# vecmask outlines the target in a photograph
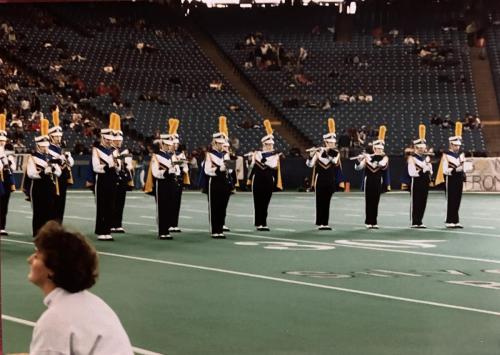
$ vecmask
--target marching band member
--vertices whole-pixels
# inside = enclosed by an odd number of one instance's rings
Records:
[[[463,189],[463,184],[466,178],[464,169],[465,157],[464,152],[460,153],[460,149],[462,144],[462,122],[456,122],[455,129],[455,136],[449,137],[449,149],[443,153],[437,175],[436,180],[436,186],[444,182],[445,182],[445,193],[447,201],[447,215],[445,223],[446,228],[463,228],[459,221],[459,210],[461,202]]]
[[[15,159],[13,154],[8,154],[5,150],[5,146],[7,142],[6,119],[6,114],[0,114],[0,235],[7,236],[8,232],[6,230],[6,219],[8,211],[8,206],[11,192],[16,190],[13,173],[16,164]]]
[[[264,125],[266,129],[266,135],[261,139],[262,145],[262,151],[255,151],[252,155],[250,166],[250,181],[252,189],[254,205],[254,216],[255,214],[254,225],[258,231],[269,231],[267,224],[268,209],[272,194],[275,188],[282,190],[282,184],[280,170],[280,154],[274,151],[274,140],[273,131],[269,120],[265,120]]]
[[[159,144],[160,148],[158,152],[153,155],[151,162],[151,172],[155,186],[155,196],[157,207],[157,221],[159,229],[158,235],[158,239],[164,239],[169,240],[173,239],[169,233],[174,223],[177,204],[176,200],[178,188],[178,182],[176,174],[177,167],[174,163],[175,159],[174,141],[171,134],[161,134]],[[171,133],[175,123],[169,120],[169,133]]]
[[[426,134],[426,126],[422,124],[419,127],[419,139],[413,141],[414,151],[408,158],[407,163],[407,170],[411,180],[411,185],[410,189],[411,197],[411,228],[426,228],[422,221],[425,211],[427,202],[429,187],[433,173],[433,169],[430,156],[427,153],[427,146],[425,138]]]
[[[58,163],[52,160],[48,150],[50,145],[48,133],[49,121],[43,118],[41,120],[40,136],[35,137],[36,148],[36,152],[29,157],[27,163],[27,176],[31,179],[30,194],[30,198],[33,212],[32,229],[34,238],[39,229],[48,221],[56,218],[56,208],[55,203],[59,190],[57,177],[61,177],[62,171]]]
[[[117,169],[113,155],[113,150],[112,145],[115,114],[111,114],[109,128],[104,128],[100,130],[101,138],[100,144],[92,149],[92,155],[91,160],[94,184],[94,191],[96,203],[96,216],[95,233],[99,241],[113,241],[111,234],[111,229],[113,221],[117,174]]]
[[[115,199],[111,229],[111,233],[125,233],[122,223],[126,197],[126,192],[133,190],[133,166],[132,157],[128,149],[122,151],[123,137],[123,133],[121,129],[121,119],[119,115],[112,113],[113,117],[112,140],[113,156],[117,172],[117,176],[115,190]]]
[[[323,135],[324,147],[314,148],[309,149],[310,156],[306,163],[308,167],[313,168],[313,173],[311,185],[315,188],[316,210],[316,224],[319,230],[329,230],[333,229],[329,225],[329,217],[330,203],[333,193],[339,189],[344,187],[344,177],[343,177],[339,151],[336,148],[335,120],[331,117],[328,121],[329,134]]]
[[[66,194],[68,186],[73,184],[73,180],[71,168],[74,164],[74,160],[72,157],[70,152],[64,152],[61,146],[62,142],[63,131],[60,125],[59,110],[57,109],[52,112],[53,125],[48,132],[50,140],[49,151],[52,160],[56,162],[60,165],[62,172],[61,176],[57,178],[59,190],[59,194],[56,199],[55,204],[55,220],[62,224],[63,222],[66,200]]]
[[[211,149],[206,154],[205,160],[203,163],[203,173],[206,177],[203,192],[206,192],[208,196],[209,214],[210,232],[213,239],[224,239],[224,225],[227,207],[232,188],[225,159],[226,153],[223,146],[227,141],[227,126],[226,117],[222,116],[219,119],[219,132],[213,134],[212,145]]]
[[[182,197],[183,187],[186,185],[190,185],[189,170],[187,160],[185,153],[181,150],[179,150],[180,144],[178,129],[180,122],[178,119],[174,119],[174,127],[171,134],[174,145],[175,160],[177,184],[176,196],[175,200],[176,202],[174,214],[172,227],[170,227],[170,232],[182,232],[178,225],[179,223],[179,217]]]
[[[390,190],[389,171],[389,158],[384,154],[386,126],[380,126],[378,139],[372,143],[374,154],[362,154],[356,157],[358,161],[354,168],[359,171],[363,169],[364,175],[362,185],[365,195],[365,224],[367,229],[378,229],[377,216],[378,218],[378,209],[381,193]]]

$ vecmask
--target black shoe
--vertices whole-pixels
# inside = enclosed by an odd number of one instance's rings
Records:
[[[123,233],[121,234],[125,233],[125,232],[124,228],[120,227],[116,228],[112,228],[111,230],[111,233]]]
[[[5,230],[0,230],[0,235],[3,236],[7,236],[10,234]]]
[[[258,229],[256,230],[261,231],[270,231],[269,227],[265,226],[260,226],[256,228]]]
[[[223,232],[230,232],[230,230],[227,226],[223,226]]]
[[[224,234],[222,233],[215,233],[210,236],[214,239],[224,239],[226,238]]]
[[[168,234],[166,235],[160,235],[159,234],[158,239],[163,240],[171,240],[174,238],[172,237]]]

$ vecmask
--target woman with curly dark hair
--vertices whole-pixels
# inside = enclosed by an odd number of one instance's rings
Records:
[[[38,320],[35,326],[30,347],[30,354],[107,354],[134,354],[128,337],[119,319],[112,309],[101,299],[87,290],[95,284],[98,273],[98,259],[95,249],[88,243],[83,235],[77,232],[70,232],[54,221],[48,221],[39,231],[34,241],[37,250],[28,259],[30,266],[29,280],[42,289],[45,296],[44,303],[48,308]]]

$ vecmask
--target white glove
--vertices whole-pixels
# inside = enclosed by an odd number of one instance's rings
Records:
[[[464,169],[463,166],[459,166],[455,169],[456,171],[457,172],[463,172]]]
[[[48,174],[52,174],[53,170],[52,172],[52,167],[50,166],[46,166],[44,170],[44,173],[48,175]]]
[[[227,170],[225,165],[224,164],[220,166],[220,171],[224,171],[223,172]]]

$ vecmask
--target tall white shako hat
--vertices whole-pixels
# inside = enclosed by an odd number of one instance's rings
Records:
[[[454,145],[461,146],[462,144],[462,132],[463,126],[461,122],[456,122],[455,127],[455,135],[451,137],[449,137],[449,143]]]
[[[220,116],[219,119],[219,132],[213,134],[212,137],[214,142],[218,143],[223,144],[228,142],[228,133],[227,118],[224,116]]]
[[[413,141],[413,145],[416,147],[422,148],[426,148],[427,146],[425,136],[426,138],[426,127],[424,124],[420,124],[419,127],[419,139]]]
[[[111,113],[110,120],[110,127],[112,131],[113,139],[115,141],[123,141],[123,133],[121,129],[121,118],[118,114],[114,113]]]
[[[373,149],[374,148],[385,150],[385,137],[387,130],[386,126],[385,125],[381,125],[379,128],[379,132],[378,139],[372,142]]]
[[[58,107],[55,108],[57,109],[52,112],[52,119],[53,127],[52,127],[48,130],[48,134],[49,136],[58,137],[62,137],[63,133],[62,127],[60,126],[59,109]]]
[[[274,138],[272,126],[270,120],[266,119],[267,120],[264,120],[263,124],[266,131],[266,135],[261,139],[261,142],[264,144],[274,144]]]
[[[7,141],[6,121],[6,116],[3,112],[1,115],[0,113],[0,141]]]
[[[168,127],[167,133],[160,134],[160,140],[162,144],[169,145],[173,145],[174,141],[171,133],[176,132],[178,123],[175,119],[171,118],[168,121],[167,127]]]
[[[326,143],[336,143],[336,128],[335,121],[333,118],[329,118],[328,121],[328,133],[323,135],[323,141]]]
[[[42,147],[48,147],[50,144],[49,136],[48,135],[49,126],[49,122],[46,118],[41,118],[40,121],[40,135],[36,137],[35,138],[35,142],[37,146]]]
[[[115,113],[111,113],[110,116],[109,127],[107,128],[102,128],[100,131],[101,137],[108,140],[112,140],[114,139],[113,132],[115,116],[116,115]]]

